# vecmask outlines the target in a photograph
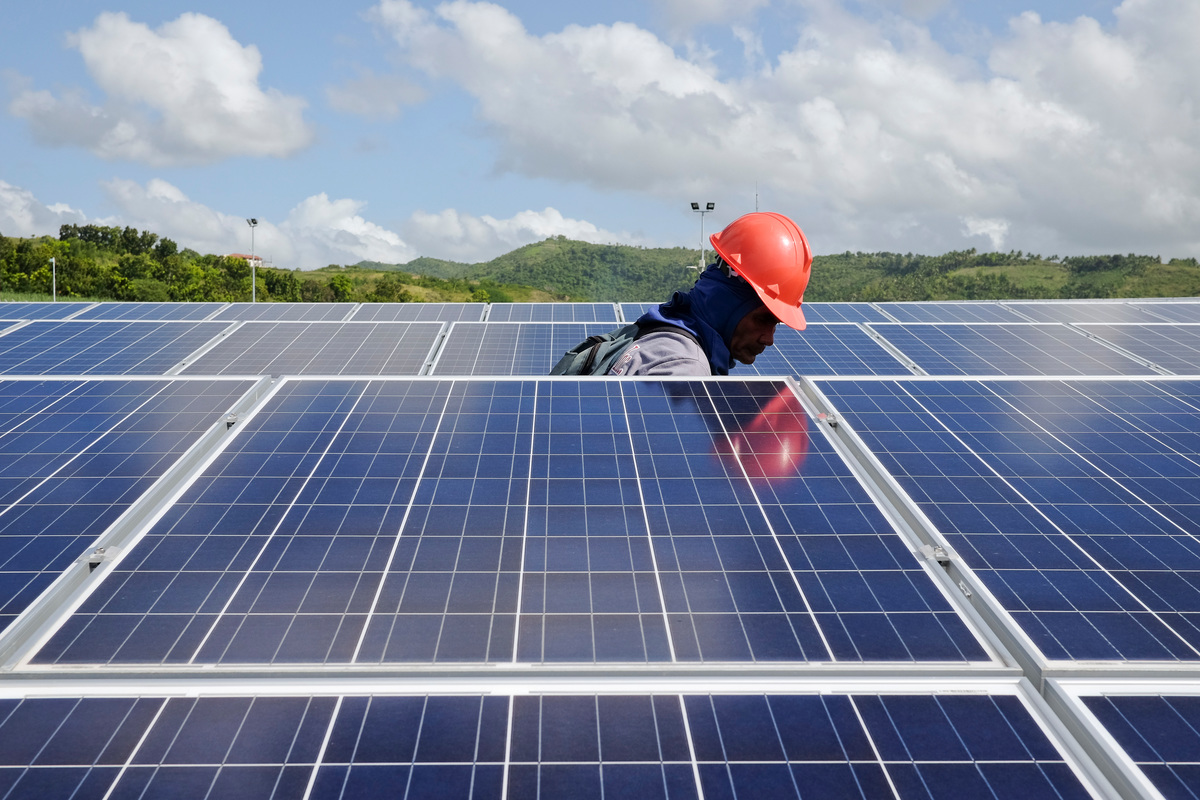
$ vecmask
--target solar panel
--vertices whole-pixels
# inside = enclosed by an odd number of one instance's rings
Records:
[[[1148,302],[1136,304],[1139,308],[1152,314],[1157,318],[1164,321],[1180,323],[1200,323],[1200,302],[1194,301],[1181,301],[1174,302]]]
[[[806,417],[790,390],[777,383],[509,382],[289,382],[113,570],[34,659],[41,664],[447,663],[756,662],[987,662],[986,650],[822,436],[808,437]]]
[[[1194,402],[1200,388],[1194,381],[1164,381],[828,382],[821,385],[830,400],[1047,659],[1195,662],[1200,656],[1200,631],[1191,621],[1200,610],[1200,595],[1190,583],[1200,562],[1200,497],[1195,490],[1200,474],[1200,413]]]
[[[1153,369],[1063,325],[1013,324],[908,324],[874,323],[870,326],[929,375],[1155,375]]]
[[[246,321],[345,321],[355,312],[357,305],[350,303],[270,303],[233,303],[226,306],[214,319],[225,320]]]
[[[431,321],[443,322],[481,321],[488,306],[481,303],[368,303],[360,306],[352,318],[355,321]]]
[[[816,302],[803,304],[803,311],[808,322],[885,322],[889,319],[873,305],[869,303],[849,302]]]
[[[432,322],[410,323],[248,322],[234,330],[209,350],[193,360],[182,370],[187,374],[222,375],[265,375],[298,374],[334,375],[348,374],[367,375],[417,375],[424,369],[443,326]]]
[[[1197,304],[1185,301],[901,304],[914,318],[1028,305],[1059,323],[884,323],[872,304],[807,304],[808,331],[777,330],[778,346],[726,377],[682,380],[540,378],[564,349],[620,322],[493,323],[442,317],[483,312],[484,304],[245,304],[246,313],[353,314],[355,322],[149,320],[200,304],[76,304],[123,320],[0,323],[0,361],[23,369],[0,379],[0,691],[0,797],[704,797],[1083,798],[1200,797],[1196,699],[1200,694],[1200,385],[1191,325],[1162,321]],[[162,373],[214,356],[194,378],[162,378]],[[68,304],[12,304],[26,313],[64,313]],[[564,304],[546,315],[588,313],[589,304]],[[942,377],[909,374],[907,356]],[[217,379],[217,371],[282,379]],[[119,377],[124,369],[149,370],[159,377]],[[382,321],[413,313],[436,321]],[[88,554],[108,544],[92,572]],[[627,320],[644,305],[622,304]]]
[[[787,798],[968,797],[1084,797],[1089,793],[1066,756],[1056,748],[1018,697],[1008,694],[777,694],[739,694],[373,695],[52,698],[0,700],[0,781],[11,797],[306,797],[332,799],[460,797]]]
[[[93,303],[87,302],[0,302],[0,320],[18,320],[65,319],[89,307]]]
[[[87,553],[88,546],[209,427],[250,387],[245,381],[82,381],[4,380],[0,382],[0,542],[4,542],[0,565],[0,628],[6,627],[62,570]]]
[[[750,373],[762,375],[911,375],[912,372],[865,330],[857,325],[841,323],[826,324],[810,322],[802,333],[780,325],[775,330],[773,347],[767,349],[757,357],[752,365],[738,365],[734,371],[739,375]]]
[[[614,323],[618,321],[615,304],[609,303],[491,303],[486,321],[495,322],[598,322]]]
[[[1160,694],[1138,695],[1122,695],[1119,689],[1111,693],[1081,697],[1082,702],[1152,785],[1165,797],[1200,797],[1200,697],[1195,694],[1174,694],[1167,690]]]
[[[489,322],[481,323],[459,322],[453,324],[430,373],[436,375],[547,375],[563,353],[592,335],[614,330],[615,323],[503,323]]]
[[[28,375],[118,375],[125,374],[162,375],[227,327],[226,323],[196,322],[38,321],[0,335],[0,373]]]
[[[629,322],[634,322],[641,316],[652,308],[661,304],[653,301],[646,303],[621,303],[619,305],[624,321]]]
[[[977,301],[975,302],[889,302],[879,303],[875,306],[889,317],[899,322],[959,322],[963,323],[982,322],[1016,322],[1027,321],[1004,305],[995,302]]]
[[[1003,303],[1007,308],[1036,322],[1083,323],[1087,322],[1102,323],[1139,322],[1146,323],[1160,320],[1142,306],[1127,302],[1077,301],[1075,302],[1009,302]]]
[[[1110,325],[1085,324],[1078,326],[1083,330],[1125,350],[1144,360],[1177,374],[1200,374],[1200,325],[1169,325],[1165,324],[1135,325],[1128,324]]]
[[[225,303],[183,303],[163,302],[151,303],[129,302],[104,302],[93,305],[74,317],[75,319],[102,320],[202,320],[207,319],[219,310],[225,307]]]

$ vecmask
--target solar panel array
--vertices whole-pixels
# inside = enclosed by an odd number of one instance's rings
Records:
[[[811,304],[806,331],[777,330],[775,347],[721,379],[546,378],[562,350],[644,314],[645,304],[0,304],[0,797],[943,798],[1200,797],[1200,301]]]

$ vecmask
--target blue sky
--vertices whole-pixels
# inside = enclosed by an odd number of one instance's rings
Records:
[[[994,0],[654,0],[599,3],[388,0],[350,4],[51,0],[6,9],[0,47],[0,234],[53,235],[64,222],[128,225],[160,233],[201,252],[247,252],[251,245],[247,217],[258,218],[254,250],[279,267],[306,268],[371,259],[402,264],[418,255],[478,262],[552,235],[649,246],[697,246],[701,224],[689,201],[716,202],[703,224],[709,233],[756,207],[786,213],[801,224],[818,254],[849,250],[936,253],[968,248],[1062,255],[1102,252],[1200,256],[1200,11],[1196,0]]]

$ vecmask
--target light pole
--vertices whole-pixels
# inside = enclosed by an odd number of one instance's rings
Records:
[[[705,250],[704,227],[704,214],[713,211],[715,207],[715,202],[707,202],[703,209],[699,202],[691,202],[691,207],[694,212],[698,212],[701,216],[700,239],[701,250],[700,251],[700,261],[698,269],[702,272],[705,268]]]
[[[56,302],[56,261],[55,257],[50,257],[50,263],[52,267],[52,302]]]
[[[250,218],[246,220],[251,230],[252,236],[251,258],[250,263],[252,270],[252,303],[256,302],[256,274],[255,265],[254,242],[254,230],[258,223],[257,218]]]

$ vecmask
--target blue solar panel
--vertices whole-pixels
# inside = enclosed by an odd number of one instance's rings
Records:
[[[1111,694],[1081,698],[1086,707],[1098,720],[1163,796],[1169,798],[1200,798],[1200,695],[1169,695],[1123,696]]]
[[[969,661],[988,656],[823,437],[807,434],[807,420],[789,389],[770,383],[552,382],[393,382],[324,384],[290,381],[113,572],[36,658],[40,663],[533,662]]]
[[[633,322],[653,307],[660,305],[658,302],[648,302],[646,303],[623,303],[619,304],[624,321],[629,322]]]
[[[1009,375],[1022,376],[1045,375],[1152,375],[1154,370],[1064,325],[1010,324],[876,324],[870,326],[930,375]]]
[[[1087,322],[1100,323],[1147,323],[1161,320],[1144,307],[1128,302],[1078,301],[1074,302],[1008,302],[1003,305],[1034,322],[1081,323]]]
[[[250,386],[245,382],[171,381],[30,381],[0,381],[0,543],[0,628],[7,626],[63,569],[86,553],[87,547],[167,469]]]
[[[205,320],[224,307],[224,303],[180,303],[166,302],[150,303],[128,302],[105,302],[96,304],[77,315],[74,319],[99,320]]]
[[[247,322],[236,329],[212,348],[188,364],[183,371],[188,374],[205,375],[271,375],[294,374],[332,375],[415,375],[421,373],[428,361],[443,327],[442,323],[428,322],[409,323]]]
[[[0,320],[60,320],[65,319],[89,307],[93,303],[87,302],[0,302]]]
[[[494,303],[489,306],[487,321],[492,322],[598,322],[617,323],[616,306],[611,303]]]
[[[432,321],[444,322],[481,321],[488,306],[481,303],[417,303],[370,303],[362,305],[351,319],[357,321]]]
[[[1190,375],[1200,374],[1200,325],[1170,325],[1166,324],[1134,325],[1127,324],[1109,325],[1082,324],[1081,329],[1175,374]]]
[[[1137,307],[1152,314],[1156,318],[1163,321],[1181,323],[1200,323],[1200,302],[1194,301],[1179,301],[1177,302],[1154,302],[1136,303]]]
[[[563,353],[592,335],[614,330],[613,323],[551,323],[541,322],[519,323],[477,323],[462,322],[453,324],[430,373],[436,375],[547,375]]]
[[[842,798],[915,797],[1081,798],[1088,792],[1015,696],[882,695],[863,692],[854,695],[726,694],[700,695],[347,695],[303,697],[235,696],[0,700],[0,787],[10,797],[190,797],[235,798],[310,797],[319,800],[450,797],[691,798]]]
[[[827,382],[821,387],[876,455],[965,559],[1045,656],[1052,659],[1200,660],[1200,596],[1193,578],[1200,566],[1200,412],[1193,403],[1200,387],[1189,381],[1125,382]]]
[[[266,321],[344,321],[353,314],[357,306],[351,303],[234,303],[228,305],[213,319],[249,321],[257,320]]]
[[[803,311],[808,322],[884,322],[889,319],[874,306],[869,303],[851,302],[817,302],[803,304]]]
[[[226,328],[227,324],[214,322],[188,322],[45,321],[34,322],[0,336],[0,373],[27,375],[162,375]]]
[[[910,370],[858,325],[809,323],[804,331],[796,331],[781,325],[776,328],[773,345],[757,357],[752,365],[738,365],[735,372],[739,375],[750,373],[765,375],[912,375]]]
[[[976,302],[892,302],[878,303],[877,307],[889,317],[899,322],[940,322],[944,323],[957,322],[965,323],[980,322],[1019,322],[1025,320],[1006,306],[995,302],[978,301]]]

